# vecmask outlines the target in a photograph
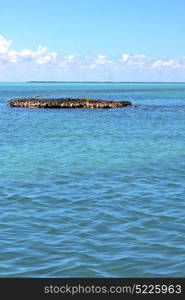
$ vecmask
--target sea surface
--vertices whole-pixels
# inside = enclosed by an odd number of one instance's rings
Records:
[[[0,277],[185,277],[185,83],[0,83]],[[40,95],[60,97],[88,97],[111,100],[130,100],[137,106],[107,110],[71,109],[58,110],[13,108],[6,106],[9,97]]]

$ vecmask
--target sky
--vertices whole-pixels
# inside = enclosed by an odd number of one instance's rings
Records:
[[[185,0],[73,0],[34,0],[30,1],[20,0],[7,0],[0,2],[0,81],[56,80],[67,81],[185,81],[185,16]]]

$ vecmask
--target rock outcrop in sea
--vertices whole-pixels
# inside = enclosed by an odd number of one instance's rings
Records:
[[[10,100],[8,104],[12,107],[35,108],[81,108],[94,109],[99,108],[103,109],[114,108],[118,108],[126,106],[130,106],[133,104],[129,101],[117,101],[95,100],[87,98],[71,98],[51,99],[36,99],[30,98],[32,99],[18,99]]]

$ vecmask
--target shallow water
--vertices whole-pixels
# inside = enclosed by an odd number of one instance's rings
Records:
[[[185,171],[185,84],[171,83],[88,83],[33,84],[28,83],[0,83],[0,203],[1,207],[0,224],[0,277],[185,277],[185,272]],[[6,105],[6,98],[39,94],[52,95],[56,97],[80,96],[114,100],[130,100],[138,106],[106,110],[91,110],[75,109],[55,110],[11,108]]]

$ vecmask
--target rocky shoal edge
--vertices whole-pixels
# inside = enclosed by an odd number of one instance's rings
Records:
[[[14,107],[35,108],[93,108],[118,108],[126,106],[130,106],[133,104],[129,101],[112,101],[96,100],[85,98],[63,98],[61,99],[16,99],[9,101],[9,106]]]

